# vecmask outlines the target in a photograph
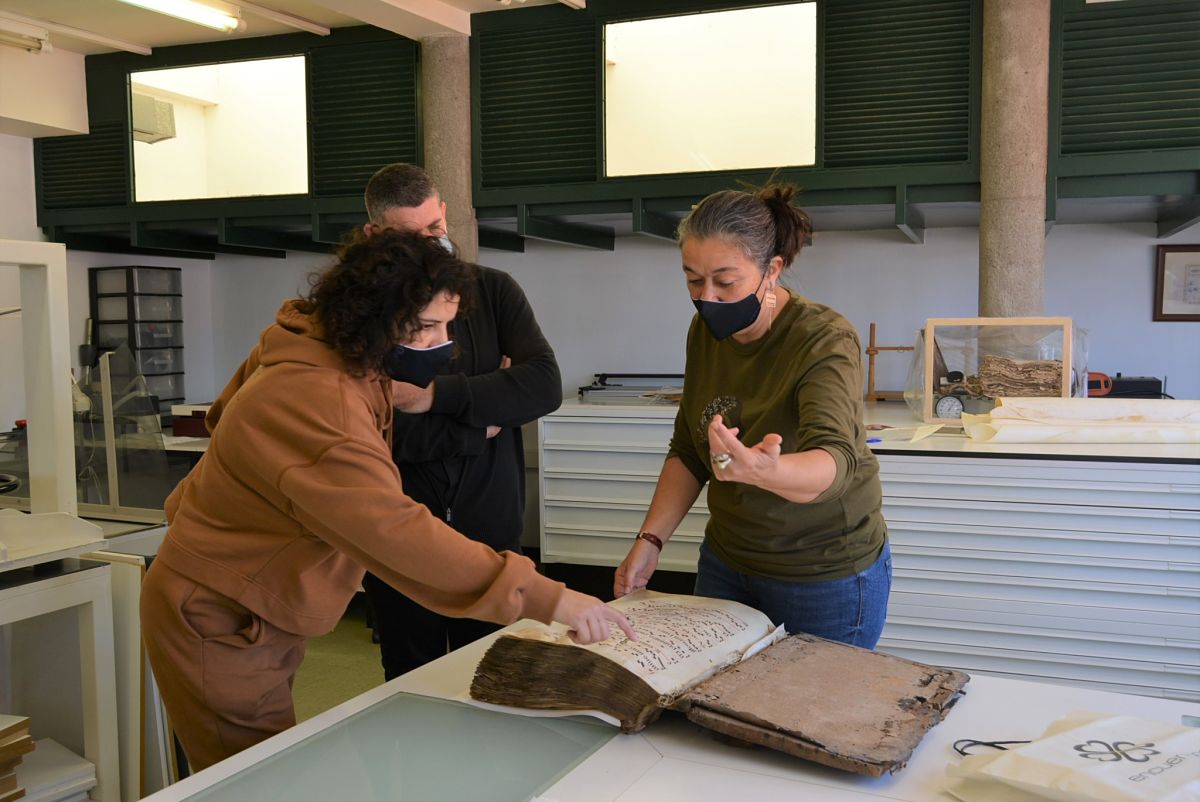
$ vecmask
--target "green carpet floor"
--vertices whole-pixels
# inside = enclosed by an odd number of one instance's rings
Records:
[[[347,611],[333,632],[321,637],[308,639],[305,658],[296,675],[293,690],[297,721],[304,721],[383,683],[384,679],[378,646],[372,643],[371,630],[366,624],[365,600],[360,592],[351,603]]]

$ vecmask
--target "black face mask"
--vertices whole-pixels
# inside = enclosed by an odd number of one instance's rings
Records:
[[[399,345],[386,355],[383,362],[383,370],[392,380],[412,384],[425,389],[451,360],[453,356],[453,341],[448,341],[440,345],[423,349]]]
[[[693,303],[702,319],[716,340],[722,340],[752,325],[757,319],[761,310],[761,304],[757,296],[757,286],[755,291],[736,302],[724,302],[695,299]]]

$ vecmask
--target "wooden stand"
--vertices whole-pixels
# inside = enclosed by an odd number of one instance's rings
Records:
[[[865,395],[865,401],[876,401],[903,400],[903,391],[876,391],[875,386],[875,360],[878,353],[888,351],[903,352],[914,351],[914,346],[876,346],[876,323],[872,322],[869,328],[869,343],[865,351],[868,357],[868,370],[867,387]]]

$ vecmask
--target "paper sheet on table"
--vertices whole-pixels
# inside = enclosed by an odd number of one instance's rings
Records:
[[[943,424],[932,424],[907,427],[891,427],[868,431],[867,439],[878,439],[882,441],[905,442],[918,442],[938,432],[943,428]]]
[[[1074,398],[1002,398],[990,413],[980,415],[962,414],[964,431],[975,441],[993,443],[1133,443],[1200,444],[1200,401],[1143,399]]]

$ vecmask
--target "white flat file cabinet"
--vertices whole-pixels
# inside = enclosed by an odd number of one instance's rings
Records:
[[[975,446],[961,437],[937,435],[915,444],[877,446],[895,578],[880,649],[919,661],[1002,676],[1039,678],[1100,689],[1200,702],[1200,454],[1195,446]],[[624,557],[649,505],[673,427],[675,408],[568,404],[539,423],[539,480],[541,560],[615,567]],[[703,493],[665,548],[660,568],[694,572],[708,512]]]
[[[667,451],[675,416],[675,407],[593,405],[564,405],[560,410],[539,420],[538,449],[541,561],[615,567],[624,558],[648,508]],[[694,572],[708,514],[705,489],[665,547],[659,566],[666,570]]]

